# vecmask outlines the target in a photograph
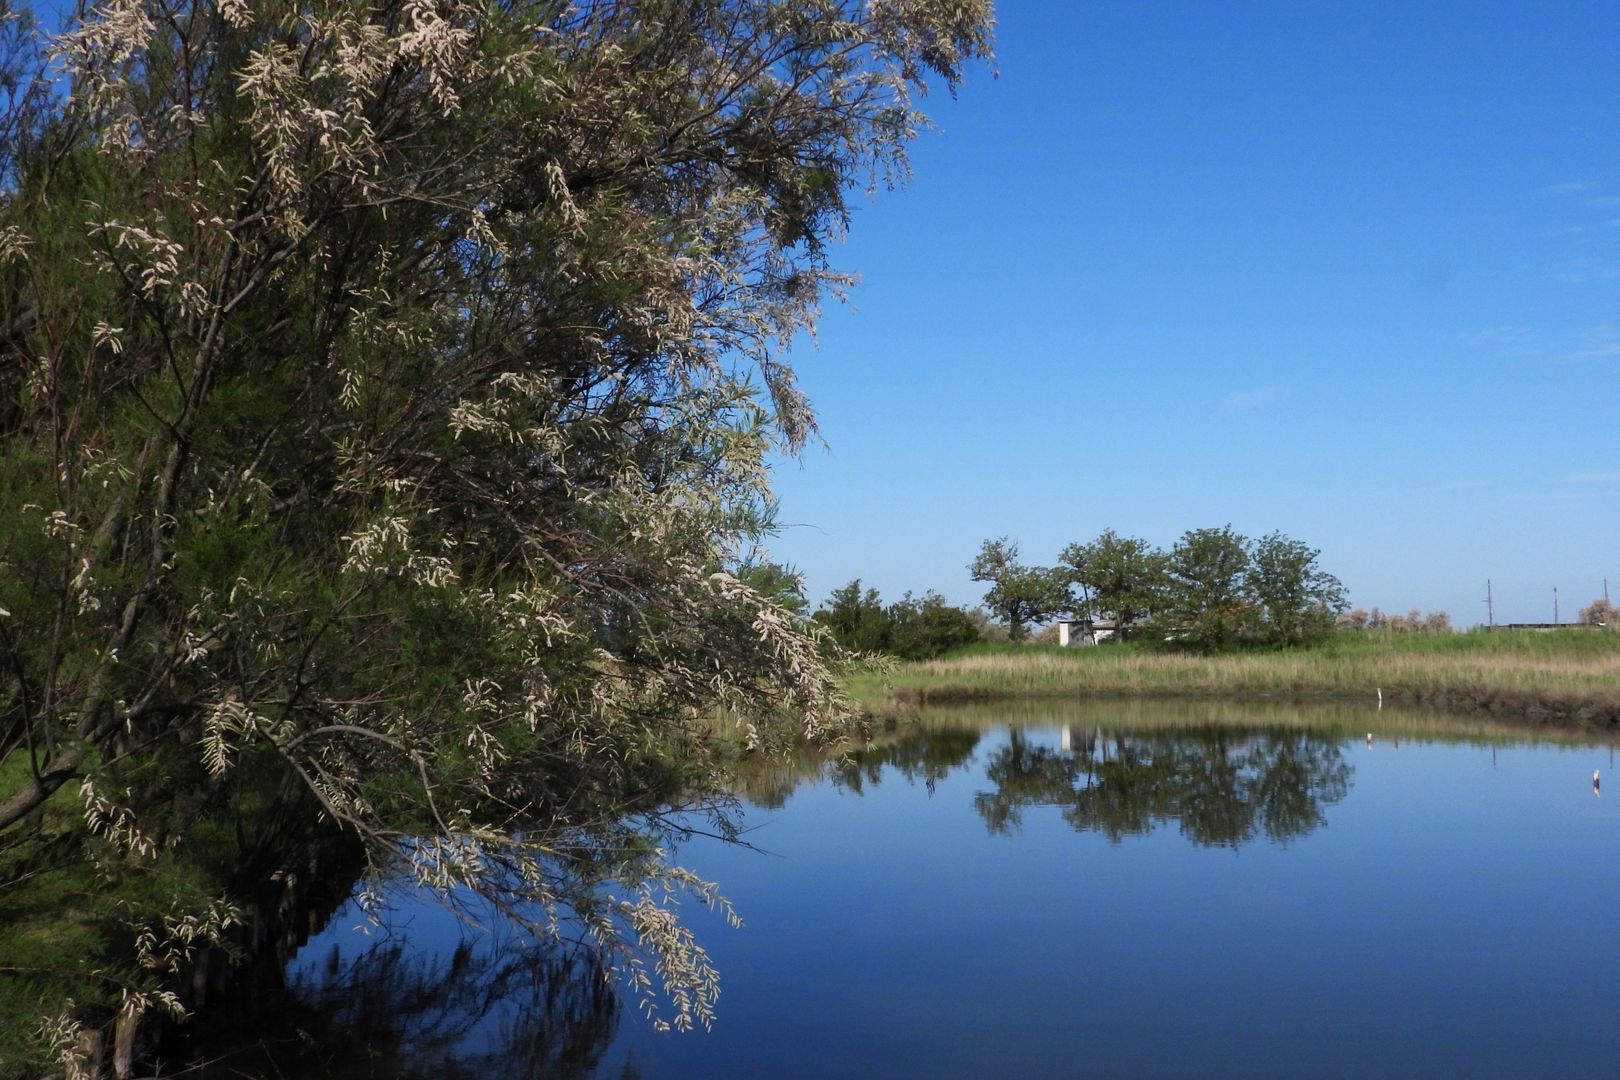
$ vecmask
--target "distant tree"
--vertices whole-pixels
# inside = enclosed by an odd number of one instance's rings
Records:
[[[839,646],[857,652],[877,652],[886,650],[889,644],[890,618],[877,590],[869,588],[863,591],[861,582],[858,578],[831,593],[825,606],[814,613],[813,619],[827,628]]]
[[[1010,639],[1021,642],[1027,635],[1029,626],[1069,610],[1073,606],[1068,574],[1052,568],[1022,565],[1019,561],[1016,543],[1004,538],[984,541],[979,553],[968,567],[973,580],[991,584],[984,600],[991,612],[1007,624]]]
[[[887,610],[889,630],[888,650],[903,659],[914,660],[932,659],[952,649],[980,641],[980,631],[968,613],[951,605],[937,592],[931,591],[916,599],[909,593]]]
[[[1384,621],[1383,628],[1391,633],[1400,634],[1418,633],[1426,630],[1427,620],[1421,609],[1413,608],[1403,615],[1388,615]]]
[[[1338,614],[1334,622],[1339,628],[1360,631],[1382,632],[1391,634],[1412,633],[1445,634],[1453,633],[1455,629],[1448,612],[1442,611],[1433,611],[1425,613],[1415,607],[1403,615],[1387,615],[1381,609],[1375,608],[1369,612],[1359,609]]]
[[[966,613],[979,635],[979,640],[988,643],[1002,643],[1010,640],[1008,629],[1005,625],[997,621],[990,611],[981,606],[970,609]]]
[[[805,595],[802,575],[790,566],[767,560],[749,562],[740,567],[736,574],[738,580],[780,607],[802,618],[808,615],[808,601]]]
[[[1179,643],[1208,652],[1229,647],[1250,633],[1256,621],[1254,605],[1245,597],[1244,576],[1249,564],[1249,541],[1228,526],[1190,530],[1175,544],[1168,561],[1169,605],[1162,622],[1171,629]]]
[[[1108,528],[1089,544],[1071,544],[1062,551],[1060,561],[1083,591],[1085,605],[1113,619],[1122,628],[1151,614],[1165,603],[1168,580],[1168,557],[1145,540],[1120,536]]]
[[[1359,608],[1352,611],[1342,612],[1336,617],[1336,625],[1342,629],[1357,631],[1364,631],[1369,628],[1370,616],[1368,612]]]
[[[836,643],[846,649],[867,653],[884,652],[909,660],[930,659],[950,650],[981,640],[979,625],[969,613],[951,605],[939,594],[931,590],[919,598],[907,592],[900,601],[886,607],[876,589],[865,588],[858,578],[830,595],[825,606],[815,612],[813,620],[827,629]]]
[[[1316,561],[1320,552],[1301,541],[1274,532],[1250,544],[1241,584],[1246,598],[1256,606],[1263,621],[1263,634],[1275,644],[1285,647],[1325,636],[1332,631],[1335,616],[1346,607],[1344,588],[1337,578],[1320,569]]]
[[[1579,619],[1582,624],[1605,627],[1611,630],[1620,630],[1620,611],[1606,598],[1597,598],[1589,606],[1580,610]]]

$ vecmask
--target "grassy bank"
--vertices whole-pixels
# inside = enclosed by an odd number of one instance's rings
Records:
[[[904,664],[889,672],[856,675],[849,682],[849,691],[870,710],[881,713],[916,705],[1038,697],[1096,696],[1376,700],[1380,691],[1385,701],[1484,713],[1533,722],[1571,723],[1591,727],[1620,727],[1620,634],[1574,629],[1552,632],[1479,632],[1451,635],[1344,634],[1316,647],[1282,652],[1253,652],[1203,656],[1151,652],[1131,644],[1067,650],[1045,646],[985,646],[927,662]]]

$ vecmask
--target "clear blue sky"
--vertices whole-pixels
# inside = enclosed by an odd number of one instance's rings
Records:
[[[1555,585],[1566,621],[1609,584],[1620,597],[1620,379],[1620,4],[1055,3],[1003,0],[998,10],[998,78],[975,71],[957,100],[931,98],[939,129],[916,145],[909,188],[858,202],[852,232],[836,260],[863,277],[850,305],[827,310],[816,346],[794,351],[829,444],[777,469],[784,531],[771,550],[804,573],[812,602],[856,576],[891,598],[932,588],[965,605],[983,597],[964,569],[984,537],[1011,535],[1028,561],[1050,565],[1064,545],[1112,528],[1168,547],[1187,528],[1228,524],[1253,537],[1276,529],[1316,545],[1359,607],[1446,609],[1460,626],[1484,621],[1486,578],[1494,579],[1497,621],[1551,621]]]

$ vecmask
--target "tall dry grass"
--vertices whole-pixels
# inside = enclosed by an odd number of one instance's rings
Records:
[[[1620,726],[1620,634],[1571,630],[1551,633],[1480,633],[1426,637],[1415,635],[1344,635],[1320,647],[1282,652],[1253,652],[1206,656],[1152,652],[1126,645],[1070,650],[1035,647],[980,649],[932,661],[902,665],[882,674],[856,676],[849,682],[852,695],[878,712],[901,704],[1043,696],[1252,697],[1353,698],[1425,704],[1600,726]]]

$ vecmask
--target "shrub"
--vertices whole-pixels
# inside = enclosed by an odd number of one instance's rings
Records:
[[[1589,606],[1580,610],[1579,620],[1582,624],[1603,627],[1612,631],[1620,631],[1620,610],[1605,597],[1596,599]]]

